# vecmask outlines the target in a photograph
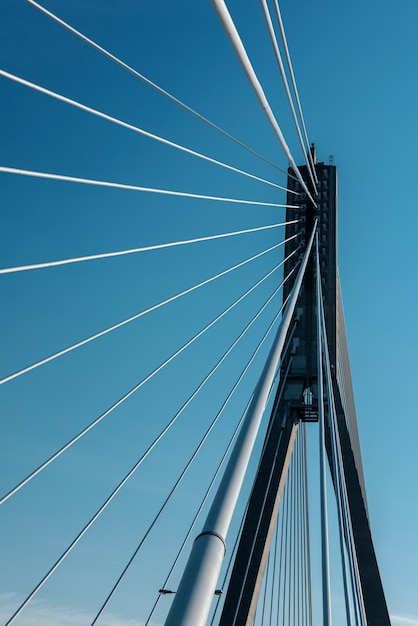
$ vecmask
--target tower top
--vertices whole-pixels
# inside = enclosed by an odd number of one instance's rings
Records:
[[[312,161],[314,165],[317,164],[317,160],[316,153],[315,145],[316,144],[312,143],[310,148],[309,148],[311,156]]]

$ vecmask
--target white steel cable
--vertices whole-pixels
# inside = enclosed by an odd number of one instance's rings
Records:
[[[223,463],[224,463],[226,456],[229,451],[241,425],[250,401],[250,399],[237,425],[215,473],[202,501],[183,542],[172,566],[163,584],[164,589],[184,549],[186,543],[190,535],[211,490]],[[245,375],[272,329],[282,312],[286,303],[284,303],[273,319],[256,348],[225,400],[219,412],[221,413],[224,409]],[[157,599],[145,624],[147,626],[153,614],[161,596],[160,595]]]
[[[265,162],[284,174],[289,175],[287,172],[265,157],[236,138],[183,102],[140,73],[123,61],[89,38],[57,16],[33,0],[26,0],[27,2],[80,39],[131,74],[142,81],[162,95],[199,119],[258,158]]]
[[[301,104],[294,73],[288,45],[283,22],[279,6],[278,0],[274,0],[274,6],[282,40],[286,58],[290,74],[299,114],[306,142],[309,148],[310,144],[308,137]],[[308,154],[311,164],[316,181],[318,182],[310,151],[308,148]]]
[[[258,227],[225,233],[172,242],[135,248],[118,251],[85,256],[75,257],[62,260],[4,268],[0,268],[0,275],[32,270],[55,267],[75,263],[115,257],[156,250],[208,241],[262,231],[272,229],[297,223],[299,220],[279,223]]]
[[[84,535],[110,503],[158,443],[168,431],[178,418],[177,413],[169,422],[152,443],[141,457],[135,464],[92,517],[31,592],[5,624],[5,626],[11,625],[22,611],[39,591],[63,561],[78,543]],[[55,459],[85,434],[122,402],[136,391],[142,385],[159,371],[218,321],[255,289],[284,263],[284,261],[276,266],[257,282],[248,290],[204,328],[172,355],[149,375],[133,388],[107,411],[100,416],[44,464],[43,463],[42,469]],[[38,468],[30,477],[34,477],[42,468]],[[25,482],[29,482],[27,478]]]
[[[255,527],[251,545],[248,545],[249,560],[247,561],[244,580],[246,581],[248,576],[250,565],[250,560],[253,556],[262,519],[262,512],[264,512],[269,492],[273,478],[274,466],[272,466],[268,475],[268,480],[260,507],[260,516]],[[233,617],[234,625],[237,621],[237,615],[240,603],[243,597],[245,581],[242,586],[236,607],[235,613]],[[291,469],[291,465],[288,466],[285,482],[289,480],[288,476]],[[291,295],[290,293],[282,306],[282,310],[284,309]],[[283,378],[286,379],[289,369],[288,369]],[[265,438],[264,443],[265,445],[266,438],[270,429],[268,429]],[[291,463],[293,463],[293,453],[291,456]],[[282,492],[282,499],[284,494]]]
[[[6,78],[26,87],[60,101],[105,120],[146,137],[173,148],[203,160],[219,166],[257,181],[297,195],[302,195],[297,192],[293,191],[266,179],[260,177],[216,159],[177,143],[145,130],[139,127],[109,115],[103,112],[83,104],[77,101],[10,73],[0,69],[0,76]]]
[[[267,564],[266,569],[264,575],[264,585],[263,600],[261,604],[262,609],[261,614],[261,626],[265,626],[264,618],[267,600],[267,590],[269,586],[270,570],[271,558],[271,551],[269,551],[267,559]],[[259,608],[257,605],[257,609]]]
[[[276,576],[277,564],[277,550],[278,546],[279,526],[278,517],[277,519],[274,532],[274,542],[272,542],[273,546],[274,546],[273,559],[272,586],[270,596],[270,613],[269,626],[272,626],[273,622],[272,623],[273,617],[273,599],[277,592],[277,580]]]
[[[348,542],[350,539],[348,530],[345,526],[342,499],[339,460],[337,453],[337,447],[336,438],[338,437],[336,420],[335,401],[332,387],[331,370],[329,359],[328,344],[324,315],[322,289],[321,290],[321,296],[320,311],[323,339],[323,354],[327,395],[328,405],[328,423],[330,431],[331,453],[331,459],[330,464],[332,463],[334,479],[334,489],[336,497],[338,517],[339,540],[342,570],[346,617],[347,626],[352,626],[353,620],[349,598],[349,565],[344,548],[344,534]],[[321,275],[319,279],[321,282]]]
[[[336,421],[336,413],[335,400],[331,380],[329,380],[331,404],[330,411],[330,427],[332,435],[333,454],[334,468],[336,475],[335,484],[339,494],[339,499],[337,499],[339,516],[342,516],[342,523],[344,527],[344,537],[347,550],[346,555],[342,548],[343,573],[346,565],[350,574],[353,606],[349,603],[347,596],[347,583],[344,577],[344,590],[346,594],[346,608],[347,612],[350,617],[347,616],[347,623],[366,624],[364,601],[363,596],[357,560],[356,549],[350,515],[348,498],[344,473],[341,469],[343,462],[341,454],[340,440],[338,428]],[[331,377],[328,349],[324,357],[328,362],[329,372],[328,376]],[[354,612],[354,616],[351,618],[351,608]],[[346,564],[346,557],[348,561]]]
[[[232,549],[229,550],[229,557],[228,562],[222,582],[219,589],[222,593],[225,588],[226,582],[229,577],[231,568],[235,560],[236,553],[238,545],[248,508],[248,502],[244,509],[240,524],[236,535]],[[210,626],[214,626],[215,620],[217,618],[217,614],[221,599],[221,595],[217,595],[217,599],[212,615]],[[250,400],[249,401],[245,409],[244,414],[241,420],[241,422],[247,410]],[[255,624],[256,613],[255,612],[254,620],[253,624]],[[145,626],[148,626],[148,622],[146,622]]]
[[[284,245],[287,242],[296,238],[297,234],[285,240],[276,244],[261,252],[203,281],[156,304],[105,329],[54,353],[1,379],[0,380],[0,385],[8,382],[32,370],[76,349],[129,323],[180,298],[221,277],[277,248]]]
[[[195,626],[206,624],[225,552],[225,540],[261,422],[269,392],[272,385],[295,308],[301,285],[308,261],[317,224],[315,219],[313,231],[306,249],[295,281],[289,297],[289,301],[262,373],[256,386],[243,426],[200,535],[195,540],[175,596],[166,620],[166,626],[177,626],[184,617],[188,624]]]
[[[136,557],[143,544],[168,503],[170,499],[182,481],[193,462],[221,416],[221,411],[214,418],[189,459],[180,474],[148,528],[137,547],[131,556],[93,620],[91,626],[95,624],[117,589],[125,574]],[[186,402],[182,406],[176,415],[176,419],[197,395],[206,383],[225,360],[272,300],[282,288],[284,284],[290,277],[294,271],[294,268],[268,298],[256,314],[250,321],[198,386]]]
[[[341,516],[341,522],[344,526],[344,537],[347,549],[347,555],[352,586],[354,608],[356,623],[367,624],[363,594],[357,558],[357,551],[355,543],[350,511],[350,507],[344,471],[344,464],[342,455],[340,435],[337,418],[337,413],[334,392],[332,382],[331,367],[329,354],[326,324],[323,298],[321,298],[321,321],[325,347],[324,354],[330,409],[330,417],[331,443],[332,447],[335,475],[335,484],[338,506],[338,510]],[[349,612],[351,607],[347,607]],[[343,561],[345,563],[344,554]]]
[[[42,179],[57,180],[65,182],[70,182],[96,186],[114,188],[173,196],[224,202],[249,205],[274,207],[279,208],[298,208],[297,206],[248,200],[244,200],[184,192],[139,186],[114,182],[97,180],[43,172],[3,166],[0,166],[0,172],[8,174],[18,175],[38,178]]]
[[[276,59],[282,79],[288,101],[299,140],[306,161],[307,167],[311,180],[314,189],[316,189],[316,184],[312,170],[311,160],[309,157],[309,143],[307,146],[304,141],[294,105],[281,55],[276,36],[268,5],[266,0],[260,0],[266,23],[274,51]]]
[[[252,65],[242,41],[224,1],[225,0],[211,0],[212,3],[237,55],[246,75],[283,149],[298,179],[307,195],[315,206],[317,206],[306,184],[301,175],[283,135],[282,131],[276,119],[261,85]]]
[[[286,515],[287,504],[288,498],[288,490],[287,479],[284,485],[282,497],[280,511],[279,509],[280,519],[280,540],[279,563],[279,575],[277,589],[277,605],[276,626],[279,626],[279,620],[281,608],[285,602],[281,599],[284,594],[284,590],[285,580],[283,583],[283,593],[282,590],[282,581],[284,568],[282,567],[284,550],[283,547],[284,541],[284,522]]]
[[[189,538],[194,528],[200,514],[213,486],[227,455],[235,440],[237,434],[245,417],[245,413],[249,405],[247,404],[235,429],[232,436],[229,441],[228,445],[214,474],[196,513],[189,528],[166,578],[163,584],[163,588],[164,590],[175,568]],[[160,589],[159,595],[153,605],[145,623],[144,626],[148,626],[151,620],[161,598],[161,593],[162,589]],[[211,624],[213,623],[220,597],[219,595]],[[237,541],[236,539],[230,560],[231,564],[232,557],[235,552]],[[243,521],[242,519],[241,526]]]
[[[138,383],[89,424],[57,451],[20,482],[0,499],[0,504],[2,504],[8,499],[16,493],[49,465],[110,414],[144,385],[198,339],[220,320],[246,297],[283,265],[287,259],[284,259],[264,276],[260,279],[249,289],[189,340],[149,374]],[[163,432],[164,435],[177,418],[174,418]],[[146,456],[161,438],[162,434],[148,450]]]
[[[304,526],[305,530],[305,556],[307,564],[305,578],[305,586],[307,589],[307,605],[306,626],[313,626],[312,611],[312,600],[311,577],[311,560],[310,535],[308,485],[308,472],[306,430],[306,423],[302,421],[302,427],[304,435],[303,440],[304,470],[304,516],[305,522]]]
[[[326,430],[324,396],[323,361],[323,336],[320,313],[321,301],[320,267],[319,254],[319,245],[318,232],[316,232],[316,255],[315,259],[316,275],[316,309],[317,313],[316,317],[317,363],[317,385],[318,407],[319,429],[319,478],[321,545],[322,581],[322,604],[323,620],[324,626],[332,626],[331,586],[330,579],[329,546],[328,517],[327,494],[326,464],[325,432]]]

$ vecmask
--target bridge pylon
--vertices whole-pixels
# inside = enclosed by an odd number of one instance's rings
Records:
[[[286,242],[285,257],[298,250],[285,264],[284,274],[288,275],[303,254],[307,240],[316,220],[318,221],[318,249],[329,357],[342,459],[342,469],[348,496],[348,516],[351,525],[365,617],[368,626],[390,626],[390,620],[371,535],[350,368],[338,270],[337,213],[337,171],[335,166],[317,161],[314,146],[311,155],[318,181],[317,194],[313,188],[307,165],[298,168],[316,203],[311,201],[289,168],[287,205],[297,205],[296,209],[287,208],[287,221],[298,219],[298,224],[288,224],[285,238],[297,237]],[[220,620],[218,626],[252,626],[278,514],[297,430],[302,422],[315,421],[318,417],[318,397],[315,274],[313,255],[308,264],[288,335],[288,349],[281,360],[281,379],[277,389],[260,460],[244,521]],[[328,422],[326,429],[326,446],[334,488],[338,479],[333,466],[330,427]],[[283,293],[283,302],[287,299],[292,288],[292,282],[288,280]]]

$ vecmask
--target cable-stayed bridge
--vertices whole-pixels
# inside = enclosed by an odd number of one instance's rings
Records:
[[[5,413],[11,423],[6,445],[3,500],[5,553],[10,564],[5,590],[20,592],[8,598],[4,623],[32,623],[49,593],[73,608],[73,623],[81,623],[72,594],[75,588],[88,612],[85,623],[104,623],[132,597],[137,623],[197,624],[332,623],[332,582],[344,598],[343,620],[351,624],[387,624],[389,620],[372,544],[349,367],[337,263],[337,186],[335,165],[318,162],[308,138],[278,5],[262,3],[260,15],[265,21],[264,45],[272,48],[271,64],[277,63],[276,84],[283,78],[290,122],[282,123],[238,27],[222,3],[216,3],[212,26],[226,29],[253,103],[266,115],[262,132],[271,133],[276,154],[266,156],[159,85],[73,25],[30,1],[31,26],[57,43],[44,57],[45,64],[57,53],[65,70],[100,58],[99,70],[68,89],[61,75],[55,86],[42,81],[42,63],[22,73],[10,67],[0,69],[12,103],[24,102],[26,120],[19,118],[28,151],[15,150],[1,167],[7,204],[15,209],[10,228],[21,236],[5,243],[11,263],[2,268],[6,302],[17,300],[6,316],[6,353],[11,353],[1,380]],[[110,92],[100,105],[92,96],[106,72],[121,74],[140,103],[137,116],[125,115],[117,92]],[[334,491],[335,538],[328,540],[326,503]],[[218,556],[197,557],[187,570],[186,560],[193,544]],[[202,126],[207,148],[196,147],[193,134]],[[319,531],[309,517],[321,500]],[[322,443],[317,468],[313,459],[319,432]],[[292,128],[295,155],[283,128]],[[321,543],[322,559],[310,556]],[[50,123],[58,106],[62,121]],[[342,559],[335,568],[331,547]],[[94,135],[96,154],[88,153]],[[207,604],[207,615],[196,617]],[[156,126],[155,109],[162,111]],[[315,474],[321,484],[315,492]]]

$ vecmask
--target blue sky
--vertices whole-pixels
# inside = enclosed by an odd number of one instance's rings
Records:
[[[282,1],[281,6],[310,139],[315,142],[320,161],[333,155],[339,176],[339,260],[358,419],[373,536],[389,608],[396,626],[418,625],[417,573],[418,517],[416,444],[418,436],[414,399],[418,383],[416,356],[418,314],[415,193],[418,92],[416,77],[418,6],[412,1],[343,4]],[[277,273],[85,438],[1,508],[3,565],[0,585],[4,618],[30,589],[98,507],[149,442],[187,398],[279,283]],[[270,253],[234,273],[81,349],[1,386],[1,491],[8,489],[157,366],[279,262],[279,253]],[[235,238],[53,269],[2,276],[1,377],[8,374],[197,283],[280,241],[280,229]],[[0,267],[10,266],[137,247],[283,222],[284,209],[219,203],[1,175]],[[47,0],[45,6],[248,145],[286,169],[287,161],[253,94],[209,2],[154,2],[75,0],[69,3]],[[1,78],[1,165],[132,184],[270,202],[284,202],[283,192],[205,163]],[[0,68],[157,134],[283,185],[285,177],[179,108],[50,21],[23,0],[1,0]],[[172,433],[143,466],[42,591],[33,612],[16,624],[83,623],[97,608],[181,468],[181,459],[190,454],[277,310],[277,300],[265,310],[228,361],[185,412]],[[223,442],[231,433],[244,407],[268,347],[266,342],[193,471],[109,608],[102,624],[141,624],[193,510],[200,484],[208,481]],[[235,0],[227,3],[298,164],[302,159],[258,3]]]

